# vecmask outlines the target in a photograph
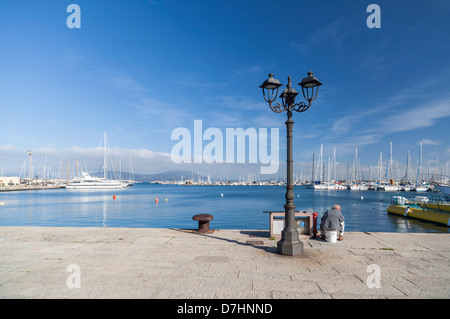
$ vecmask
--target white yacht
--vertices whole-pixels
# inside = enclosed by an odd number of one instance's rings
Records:
[[[378,191],[395,191],[393,192],[399,191],[401,190],[399,186],[394,184],[395,183],[382,183],[378,185],[376,189]]]
[[[369,186],[368,185],[359,183],[360,184],[354,184],[350,185],[350,189],[353,190],[357,190],[361,191],[365,190],[364,191],[369,189]]]
[[[108,155],[106,133],[104,133],[104,139],[103,137],[104,145],[103,150],[104,154],[103,161],[103,177],[92,177],[85,171],[82,172],[82,177],[77,177],[67,184],[65,188],[68,189],[120,189],[125,188],[129,185],[129,181],[112,180],[107,178]]]
[[[348,189],[347,185],[340,184],[336,183],[328,183],[327,188],[329,190],[346,190]]]
[[[82,172],[82,177],[76,178],[66,185],[66,189],[119,189],[127,187],[127,183],[120,181],[114,180],[110,180],[103,178],[99,178],[90,176],[87,172]]]
[[[313,189],[318,190],[327,190],[328,188],[327,184],[323,183],[319,183],[321,184],[313,184]]]
[[[346,190],[349,188],[345,185],[344,185],[332,182],[325,182],[327,183],[313,184],[313,188],[316,190]]]
[[[413,190],[413,191],[420,192],[424,192],[428,191],[429,187],[426,185],[418,185],[414,187]]]

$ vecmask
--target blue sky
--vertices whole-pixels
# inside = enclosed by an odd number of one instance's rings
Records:
[[[53,170],[62,159],[85,161],[90,167],[95,149],[106,132],[114,155],[127,161],[131,155],[135,172],[155,173],[182,167],[205,174],[227,174],[238,176],[252,170],[249,165],[213,164],[174,165],[168,156],[176,142],[171,140],[171,132],[179,126],[193,131],[194,120],[203,120],[203,128],[216,127],[224,132],[227,127],[280,128],[280,162],[285,161],[285,114],[274,114],[263,99],[259,86],[271,72],[285,85],[290,75],[296,85],[311,69],[322,83],[318,97],[307,112],[294,114],[294,157],[298,169],[306,172],[314,151],[318,157],[320,145],[324,144],[324,157],[331,155],[335,146],[341,169],[348,162],[353,163],[355,146],[365,169],[377,165],[381,151],[385,161],[392,141],[394,160],[404,163],[409,149],[413,163],[418,163],[419,141],[423,141],[423,160],[432,167],[445,165],[450,159],[450,43],[447,39],[450,32],[450,5],[448,1],[272,1],[155,0],[145,1],[3,1],[0,8],[0,166],[5,173],[17,175],[27,157],[26,150],[32,148],[34,164],[53,161]],[[381,7],[381,29],[371,29],[366,26],[367,6],[373,2]],[[66,7],[73,2],[81,7],[81,29],[68,29]]]

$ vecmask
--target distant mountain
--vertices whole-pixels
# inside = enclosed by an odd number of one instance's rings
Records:
[[[202,176],[196,173],[189,171],[171,171],[167,172],[153,174],[134,174],[134,180],[143,182],[164,181],[172,181],[189,180],[193,179],[194,180],[198,180],[203,178]],[[122,175],[128,177],[130,173],[126,172],[123,172]]]
[[[116,179],[129,180],[134,179],[134,181],[148,182],[159,181],[173,181],[188,180],[192,180],[192,179],[196,181],[200,179],[206,180],[206,178],[201,175],[194,173],[190,171],[171,171],[154,174],[134,174],[134,178],[129,172],[124,171],[120,172],[108,172],[108,179]],[[103,177],[103,173],[90,173],[91,176]]]

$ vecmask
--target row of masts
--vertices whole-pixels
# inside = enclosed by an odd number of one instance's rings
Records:
[[[341,176],[337,179],[336,158],[336,148],[334,147],[332,156],[328,156],[328,163],[326,163],[323,157],[323,143],[321,145],[318,162],[317,164],[315,160],[315,153],[313,153],[311,176],[311,182],[327,182],[340,180],[349,183],[356,183],[362,181],[369,181],[382,183],[385,182],[393,181],[418,185],[424,182],[436,182],[445,179],[448,174],[448,162],[446,163],[444,175],[444,166],[441,166],[439,171],[439,162],[437,158],[433,175],[429,162],[426,173],[423,164],[423,143],[421,142],[416,174],[413,173],[413,168],[411,162],[411,155],[409,149],[407,153],[406,167],[403,175],[399,169],[399,162],[393,160],[392,143],[390,141],[388,159],[384,165],[383,160],[383,152],[380,152],[379,160],[374,172],[373,166],[370,166],[370,171],[368,176],[364,176],[363,169],[360,158],[358,154],[358,148],[355,146],[355,153],[351,173],[348,161],[347,163],[346,176],[344,180],[341,167]]]
[[[67,165],[63,164],[62,156],[60,156],[58,169],[52,168],[51,164],[47,163],[47,152],[45,153],[44,164],[41,169],[39,165],[36,171],[32,161],[33,150],[28,150],[27,152],[29,156],[28,173],[27,172],[26,161],[24,161],[19,174],[20,179],[31,181],[49,182],[50,181],[61,183],[67,183],[74,178],[78,178],[82,175],[81,172],[89,172],[88,167],[85,160],[82,164],[77,160],[75,160],[75,166],[69,155],[67,161]],[[101,145],[97,149],[97,154],[99,150],[103,150],[103,161],[95,175],[102,175],[103,179],[128,180],[133,180],[134,176],[131,154],[129,157],[129,170],[125,175],[122,169],[122,158],[119,158],[119,164],[115,159],[113,163],[108,147],[106,134],[105,132],[102,140],[103,148]]]
[[[384,182],[395,181],[399,183],[419,184],[425,182],[437,182],[447,178],[449,162],[445,162],[445,173],[442,164],[439,173],[439,162],[437,158],[433,175],[429,162],[427,171],[423,166],[423,145],[421,141],[416,173],[414,175],[410,151],[407,152],[405,173],[399,171],[399,161],[393,161],[392,143],[390,141],[388,159],[384,165],[383,160],[383,152],[380,152],[379,162],[376,167],[370,166],[370,172],[367,167],[362,168],[357,146],[355,152],[352,168],[347,161],[345,180],[343,177],[345,170],[340,162],[340,174],[338,174],[338,163],[336,159],[336,147],[334,147],[332,155],[328,157],[328,162],[324,161],[323,150],[323,144],[321,144],[319,156],[317,163],[313,152],[312,167],[309,175],[301,170],[294,172],[294,180],[296,184],[316,182],[344,181],[348,183],[357,183],[361,181]],[[36,179],[49,180],[69,181],[73,178],[80,176],[81,171],[87,171],[87,166],[84,160],[82,166],[77,159],[74,166],[69,154],[65,173],[61,155],[59,161],[59,169],[52,169],[51,165],[47,163],[47,154],[46,152],[43,168],[38,170],[40,174],[35,175],[32,160],[32,151],[28,150],[29,159],[28,180]],[[105,180],[109,177],[119,180],[127,179],[133,180],[133,170],[130,157],[129,171],[123,177],[122,164],[122,159],[113,161],[109,152],[105,133],[100,145],[97,149],[97,153],[102,149],[103,161],[101,167],[95,175],[99,176],[101,172]],[[245,177],[239,176],[239,182],[259,181],[262,176],[258,173],[247,173]],[[24,161],[19,177],[27,180],[26,161]],[[277,180],[284,181],[284,170],[280,167]],[[230,180],[228,173],[224,172],[220,176],[219,181]],[[208,175],[207,183],[211,183],[211,179]],[[200,183],[200,176],[197,172],[198,179]]]
[[[38,179],[47,181],[52,180],[56,180],[62,182],[67,182],[76,177],[80,177],[83,171],[88,172],[87,166],[85,161],[81,164],[79,160],[75,160],[75,163],[68,158],[67,164],[63,164],[60,158],[60,164],[58,169],[52,168],[51,164],[44,163],[43,167],[38,166],[38,168],[31,166],[31,174],[29,166],[26,165],[26,161],[24,161],[21,169],[19,175],[22,180],[29,180]],[[122,171],[122,159],[120,158],[118,163],[115,161],[112,169],[107,171],[106,175],[103,172],[102,177],[106,176],[112,179],[119,180],[133,180],[134,176],[133,169],[130,165],[130,171]]]

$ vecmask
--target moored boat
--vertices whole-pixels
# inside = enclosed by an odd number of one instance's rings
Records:
[[[381,191],[392,191],[394,192],[399,191],[401,190],[399,185],[396,185],[392,183],[386,183],[382,184],[379,184],[376,189],[376,190]]]
[[[127,183],[123,183],[122,181],[113,180],[109,180],[104,178],[99,178],[90,176],[87,172],[82,172],[82,178],[76,178],[66,185],[66,189],[119,189],[127,187]]]
[[[425,185],[419,185],[417,186],[412,188],[413,191],[420,192],[425,192],[429,190],[429,187]]]
[[[358,191],[368,190],[369,188],[369,186],[365,184],[352,184],[354,185],[350,185],[350,190],[360,190]]]
[[[314,191],[315,190],[326,190],[328,189],[327,184],[323,183],[321,183],[315,184],[317,183],[313,184]]]
[[[436,223],[441,225],[450,226],[450,214],[446,214],[431,210],[424,209],[419,207],[413,207],[406,205],[390,205],[387,209],[387,213],[398,215],[409,218],[417,219],[430,222]]]
[[[414,199],[409,199],[403,196],[393,196],[391,200],[391,205],[387,208],[387,212],[390,214],[398,215],[409,218],[417,219],[434,223],[447,226],[450,226],[450,203],[439,200],[431,200],[427,197],[423,196],[415,196]]]

